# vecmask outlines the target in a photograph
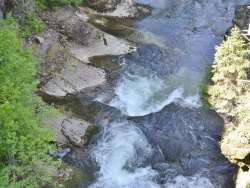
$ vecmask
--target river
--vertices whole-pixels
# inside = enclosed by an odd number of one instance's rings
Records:
[[[140,20],[124,19],[122,29],[106,28],[99,27],[111,34],[128,40],[137,44],[137,51],[130,54],[112,57],[108,56],[93,58],[94,65],[108,70],[108,80],[106,85],[84,91],[78,94],[66,104],[71,111],[84,119],[92,122],[100,128],[100,132],[87,147],[70,154],[64,159],[91,174],[89,179],[84,181],[80,187],[99,188],[222,188],[234,187],[233,178],[236,168],[221,153],[219,145],[220,135],[223,128],[223,121],[213,110],[202,110],[199,100],[197,84],[201,77],[203,68],[207,63],[212,63],[215,51],[215,45],[219,45],[223,39],[227,29],[231,27],[235,6],[249,2],[240,0],[140,0],[134,0],[135,3],[145,4],[152,7],[152,15]],[[119,25],[119,18],[105,17],[111,22],[115,20]]]

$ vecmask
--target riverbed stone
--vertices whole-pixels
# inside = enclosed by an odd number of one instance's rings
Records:
[[[69,46],[70,51],[76,58],[86,62],[89,62],[89,57],[107,55],[118,55],[130,53],[134,52],[137,48],[136,47],[133,43],[125,41],[126,40],[119,39],[113,36],[106,33],[100,31],[101,36],[99,40],[93,41],[89,46],[84,48],[80,45],[75,43],[68,43],[68,48]]]
[[[63,120],[62,125],[61,123],[62,128],[61,130],[65,137],[67,137],[70,143],[74,145],[79,147],[83,146],[86,141],[84,139],[85,132],[87,131],[87,128],[91,125],[87,122],[85,122],[70,118],[67,118]]]
[[[55,76],[43,86],[39,89],[49,95],[52,95],[58,97],[63,97],[69,94],[73,94],[78,92],[84,89],[89,87],[93,87],[104,83],[106,80],[105,75],[106,77],[105,71],[101,69],[90,66],[79,61],[77,59],[71,58],[66,64],[60,73],[59,73]]]
[[[52,127],[56,127],[56,141],[57,145],[63,147],[67,146],[82,147],[82,146],[90,141],[92,137],[96,132],[95,126],[94,126],[88,122],[65,115],[60,115],[60,117],[56,119],[52,122]]]

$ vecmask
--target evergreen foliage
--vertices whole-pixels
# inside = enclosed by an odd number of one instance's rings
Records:
[[[38,82],[35,78],[37,65],[37,62],[29,51],[22,48],[19,33],[19,29],[17,24],[9,14],[6,20],[0,20],[0,27],[0,100],[0,183],[1,187],[19,188],[26,187],[42,187],[45,185],[53,185],[52,176],[48,166],[56,166],[60,163],[55,161],[47,154],[49,149],[55,149],[55,146],[49,144],[50,141],[54,140],[52,133],[45,127],[44,118],[50,118],[47,115],[51,113],[51,109],[46,109],[43,104],[40,98],[35,95]]]
[[[213,68],[213,74],[212,80],[215,84],[208,88],[208,93],[211,97],[208,101],[221,113],[226,113],[232,116],[236,116],[238,113],[236,109],[242,103],[239,101],[239,97],[245,94],[246,89],[249,85],[245,82],[239,80],[247,78],[246,70],[250,67],[250,62],[248,59],[249,52],[246,44],[242,37],[238,28],[234,27],[231,31],[231,36],[228,36],[226,41],[222,42],[221,46],[217,47],[215,57]]]
[[[22,33],[22,37],[26,37],[32,34],[36,34],[40,32],[44,29],[44,27],[41,21],[38,20],[36,15],[35,12],[30,12],[32,13],[28,13],[25,15],[25,19],[23,21],[19,20],[20,25],[22,25],[22,29],[21,27]]]
[[[249,96],[249,89],[250,83],[247,79],[247,72],[250,66],[249,55],[249,51],[248,47],[240,33],[240,31],[237,27],[231,28],[231,35],[226,37],[227,38],[220,46],[216,47],[216,51],[214,63],[212,66],[212,71],[208,74],[213,73],[208,77],[211,77],[211,80],[202,80],[200,85],[203,86],[203,90],[201,90],[201,99],[205,99],[221,113],[225,113],[229,115],[237,118],[242,117],[243,111],[247,111],[248,107],[246,106],[247,96]]]

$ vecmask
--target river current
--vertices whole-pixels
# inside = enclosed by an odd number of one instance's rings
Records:
[[[201,105],[199,101],[197,84],[202,76],[203,67],[208,63],[212,63],[216,47],[223,39],[226,31],[231,27],[235,7],[240,4],[249,3],[249,1],[237,0],[134,0],[135,3],[149,5],[152,9],[152,14],[144,19],[132,21],[121,31],[107,31],[116,36],[121,37],[137,44],[137,51],[131,54],[104,58],[105,62],[112,61],[119,65],[119,70],[111,72],[106,86],[91,90],[90,94],[81,93],[76,96],[78,106],[75,110],[78,115],[89,113],[89,119],[100,128],[100,132],[88,146],[82,150],[84,157],[79,157],[74,153],[66,157],[66,161],[75,160],[77,165],[91,173],[91,178],[80,187],[98,188],[222,188],[234,187],[233,182],[236,167],[229,162],[221,153],[219,146],[220,134],[223,128],[223,122],[217,114],[210,110],[205,111],[201,109]],[[80,161],[87,159],[88,162]]]

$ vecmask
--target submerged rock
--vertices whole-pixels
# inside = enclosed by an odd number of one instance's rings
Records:
[[[203,112],[199,109],[183,107],[177,104],[171,103],[158,112],[141,117],[130,118],[131,120],[136,122],[147,129],[149,140],[159,146],[160,149],[165,158],[165,162],[168,164],[174,164],[174,167],[171,166],[170,170],[174,170],[175,176],[181,175],[196,177],[205,175],[215,187],[232,187],[233,180],[233,176],[236,168],[222,155],[218,144],[223,126],[223,121],[214,111]],[[169,177],[167,174],[162,173],[163,179]]]
[[[59,150],[57,154],[58,159],[59,158],[63,158],[66,154],[70,152],[70,148],[65,148],[60,150]]]

